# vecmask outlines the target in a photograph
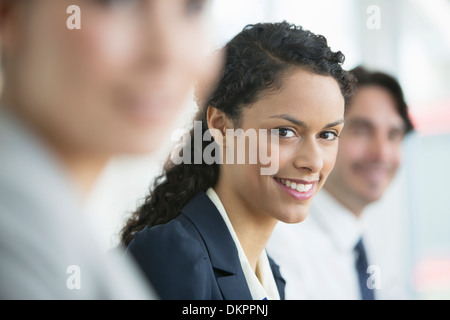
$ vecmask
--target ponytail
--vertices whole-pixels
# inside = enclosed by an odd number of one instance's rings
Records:
[[[140,231],[146,226],[154,226],[167,223],[175,218],[179,215],[180,211],[187,203],[192,198],[200,191],[205,191],[217,183],[219,172],[219,167],[217,163],[209,164],[205,164],[203,158],[201,164],[194,164],[194,154],[200,150],[195,150],[196,145],[194,142],[194,128],[190,132],[191,160],[190,164],[182,163],[177,165],[170,159],[167,160],[164,166],[162,174],[156,178],[153,187],[151,194],[146,197],[143,205],[136,211],[132,215],[121,232],[121,241],[122,245],[127,246],[132,240],[135,233]],[[206,116],[206,112],[202,110],[195,119],[202,122],[202,136],[208,129]],[[210,144],[216,142],[202,141],[200,153]],[[183,156],[182,151],[180,151],[182,158]]]

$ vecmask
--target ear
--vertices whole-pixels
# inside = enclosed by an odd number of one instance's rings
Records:
[[[216,142],[224,146],[225,144],[225,139],[223,139],[226,134],[226,130],[232,127],[232,122],[228,118],[225,113],[218,109],[210,105],[207,110],[207,119],[208,127],[210,131]]]
[[[226,117],[224,113],[218,109],[210,105],[207,110],[207,120],[209,129],[216,129],[220,131],[220,132],[224,132],[226,127],[226,121],[225,117]]]

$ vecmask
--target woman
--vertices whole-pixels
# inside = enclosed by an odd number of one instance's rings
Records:
[[[169,131],[193,85],[195,75],[202,63],[202,47],[206,50],[204,0],[138,0],[134,1],[68,0],[42,0],[38,1],[0,0],[1,73],[4,77],[0,113],[0,299],[137,299],[155,297],[135,274],[136,270],[120,259],[107,257],[94,236],[101,231],[92,231],[82,213],[82,204],[103,168],[111,157],[123,153],[136,154],[155,151],[161,141],[161,132]],[[78,19],[80,30],[68,28],[72,19]],[[75,1],[80,10],[70,11]]]
[[[210,130],[224,160],[213,164],[195,164],[197,135],[191,132],[191,161],[176,165],[169,160],[142,207],[130,219],[122,232],[122,242],[128,246],[127,255],[133,255],[163,299],[284,299],[284,282],[275,263],[267,255],[264,248],[277,222],[297,223],[305,219],[313,197],[320,189],[334,165],[338,146],[337,139],[343,127],[344,108],[352,92],[354,80],[341,67],[344,55],[330,51],[325,38],[285,22],[275,24],[258,24],[247,27],[226,45],[226,66],[217,88],[199,114],[203,132]],[[278,171],[272,175],[260,174],[268,163],[249,163],[250,154],[246,153],[244,164],[236,164],[228,154],[235,155],[241,139],[246,139],[245,135],[236,134],[226,140],[219,134],[238,129],[259,132],[259,141],[264,140],[260,130],[270,130],[268,146],[261,145],[257,148],[267,148],[267,153],[278,149],[276,160]],[[204,141],[200,152],[210,150],[210,142]]]

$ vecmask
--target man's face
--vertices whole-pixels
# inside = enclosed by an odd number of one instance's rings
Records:
[[[343,203],[348,206],[358,205],[363,206],[380,199],[386,189],[389,185],[396,173],[401,161],[401,144],[405,134],[405,125],[396,108],[396,103],[392,95],[386,90],[377,86],[364,86],[359,89],[346,112],[345,121],[345,127],[341,135],[336,165],[327,182],[326,188]]]

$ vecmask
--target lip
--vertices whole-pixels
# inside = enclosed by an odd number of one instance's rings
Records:
[[[381,168],[363,168],[355,171],[357,175],[361,176],[362,178],[368,182],[376,184],[384,183],[384,182],[389,180],[390,174],[389,170]]]
[[[308,200],[311,199],[315,192],[315,188],[318,181],[310,181],[294,179],[290,179],[284,178],[274,177],[274,181],[290,196],[297,200],[302,201]],[[284,184],[276,179],[280,179],[289,180],[298,184],[307,184],[312,185],[312,187],[309,191],[305,192],[300,192],[284,185]]]

